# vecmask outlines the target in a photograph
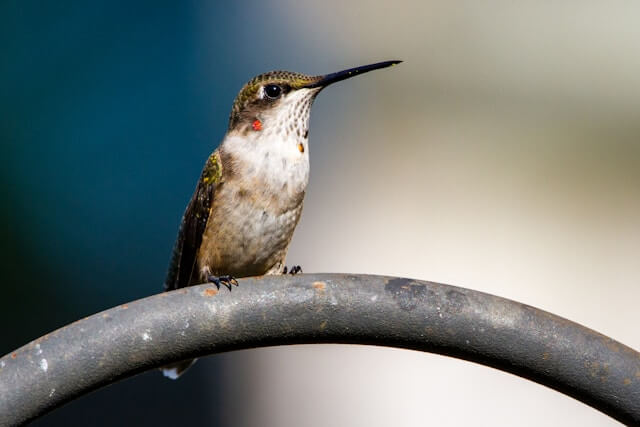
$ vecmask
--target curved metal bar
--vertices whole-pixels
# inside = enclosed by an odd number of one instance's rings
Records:
[[[231,292],[208,285],[201,285],[153,296],[114,308],[78,321],[40,338],[0,359],[0,425],[15,425],[35,418],[85,393],[118,380],[174,361],[233,350],[276,345],[308,343],[351,343],[398,347],[449,355],[500,369],[548,386],[577,399],[626,424],[640,424],[640,353],[605,336],[562,318],[523,304],[463,288],[401,278],[328,274],[268,276],[243,279]]]

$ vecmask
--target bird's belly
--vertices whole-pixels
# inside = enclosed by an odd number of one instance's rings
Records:
[[[287,249],[302,210],[302,203],[290,210],[278,211],[249,199],[241,201],[234,199],[234,203],[215,205],[209,218],[198,257],[201,276],[212,275],[231,275],[235,277],[241,277],[259,275],[282,271]]]

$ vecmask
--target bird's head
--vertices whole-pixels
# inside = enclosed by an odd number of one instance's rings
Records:
[[[318,93],[324,88],[333,83],[371,71],[397,64],[402,61],[386,61],[379,63],[353,68],[330,74],[317,76],[311,76],[299,73],[284,71],[273,71],[258,75],[245,84],[235,99],[232,109],[229,122],[229,132],[234,131],[243,134],[250,132],[262,132],[266,134],[285,134],[296,133],[301,137],[306,138],[307,134],[311,105]]]

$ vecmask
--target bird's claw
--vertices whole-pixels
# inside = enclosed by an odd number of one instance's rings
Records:
[[[207,279],[209,282],[214,284],[219,291],[221,285],[225,286],[231,291],[233,285],[238,286],[238,282],[233,276],[227,275],[220,276],[209,276]]]
[[[299,273],[302,273],[302,269],[301,266],[297,265],[293,265],[295,266],[292,266],[290,271],[289,272],[286,266],[284,268],[283,274],[286,274],[295,275]]]

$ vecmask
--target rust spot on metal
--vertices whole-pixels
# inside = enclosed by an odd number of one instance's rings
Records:
[[[324,291],[326,287],[326,284],[323,282],[319,281],[312,283],[313,288],[317,290],[318,291]]]
[[[620,351],[620,347],[619,344],[614,341],[610,339],[605,339],[605,343],[608,348],[612,351],[617,353]]]
[[[17,355],[17,353],[12,353],[11,356],[12,359],[16,359]]]
[[[326,327],[328,323],[328,322],[329,321],[325,320],[321,322],[320,326],[320,330],[324,330]]]
[[[426,287],[426,285],[414,282],[410,279],[402,278],[395,278],[390,280],[389,280],[385,286],[385,291],[391,294],[393,298],[402,310],[411,311],[415,309],[418,305],[423,303],[430,298],[434,298],[434,292]]]
[[[626,386],[630,385],[632,381],[631,380],[630,378],[624,378],[623,383]]]
[[[542,356],[543,360],[549,360],[550,356],[550,353],[548,352],[544,352]]]
[[[457,314],[463,311],[468,304],[467,298],[465,294],[456,290],[450,290],[446,292],[446,300],[444,301],[443,308],[444,311],[453,314]]]
[[[209,297],[215,296],[218,292],[218,290],[214,288],[208,288],[203,291],[203,295]]]
[[[609,363],[602,363],[595,361],[590,362],[586,360],[584,364],[589,371],[591,377],[598,378],[602,381],[607,381],[609,374]]]
[[[128,305],[129,304],[124,304],[120,306],[122,309],[127,309],[129,308]]]

